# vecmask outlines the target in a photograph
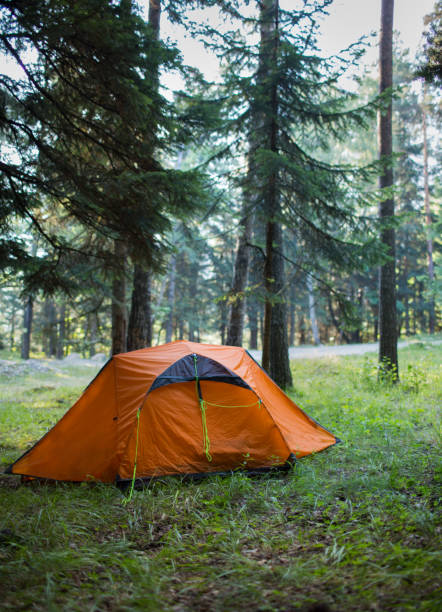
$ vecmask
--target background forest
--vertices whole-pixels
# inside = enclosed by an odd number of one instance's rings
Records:
[[[0,346],[26,358],[39,355],[62,358],[75,351],[88,358],[99,352],[109,354],[178,339],[236,344],[263,349],[263,364],[283,387],[291,384],[286,347],[301,344],[373,342],[379,338],[378,268],[387,258],[379,237],[378,203],[383,199],[378,187],[377,114],[384,112],[387,97],[379,95],[377,67],[363,70],[362,57],[368,41],[357,41],[338,55],[327,58],[317,44],[323,15],[332,7],[330,0],[307,0],[290,7],[267,0],[260,2],[205,0],[190,2],[155,0],[140,7],[130,0],[28,1],[0,2],[1,50],[5,69],[0,76],[1,179],[0,246]],[[436,265],[440,254],[440,150],[438,140],[440,67],[439,60],[441,6],[439,1],[427,19],[422,57],[412,58],[397,34],[394,45],[393,151],[396,246],[397,337],[438,330]],[[185,64],[171,31],[199,40],[211,70]]]

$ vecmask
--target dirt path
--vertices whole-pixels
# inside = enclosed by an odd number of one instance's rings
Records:
[[[353,344],[326,346],[325,345],[315,346],[291,347],[289,350],[290,359],[303,359],[333,356],[350,355],[359,355],[372,352],[377,354],[378,350],[378,343],[366,343],[364,344]],[[261,351],[257,350],[251,350],[250,352],[256,360],[261,360]],[[398,348],[403,348],[412,344],[414,342],[404,341],[400,341],[398,344]],[[431,343],[439,343],[439,341],[435,341]]]

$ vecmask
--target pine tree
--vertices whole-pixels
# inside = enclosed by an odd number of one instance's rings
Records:
[[[231,134],[242,134],[242,153],[245,141],[249,145],[247,155],[249,168],[247,186],[244,192],[248,207],[256,212],[257,223],[265,227],[265,260],[263,281],[266,287],[266,313],[264,327],[263,365],[283,388],[291,384],[288,355],[283,233],[287,224],[295,231],[300,241],[311,254],[347,269],[361,266],[362,254],[361,245],[367,235],[367,226],[358,217],[357,207],[364,199],[357,187],[357,177],[367,176],[366,172],[322,161],[321,151],[329,146],[333,138],[343,138],[350,125],[363,125],[374,112],[374,105],[352,108],[355,97],[341,90],[337,82],[345,65],[357,60],[358,52],[352,57],[346,56],[340,65],[319,55],[314,42],[318,17],[330,2],[306,2],[301,10],[282,10],[276,0],[266,0],[257,4],[259,17],[241,16],[242,3],[222,4],[223,11],[229,13],[233,21],[242,20],[243,28],[255,38],[260,37],[256,44],[242,40],[237,30],[210,33],[226,63],[224,68],[226,99],[233,101],[227,112],[227,123]]]
[[[434,291],[434,283],[435,279],[433,253],[432,226],[432,221],[430,205],[430,199],[429,176],[427,127],[428,116],[427,105],[427,85],[423,86],[423,98],[421,107],[422,119],[423,149],[423,164],[424,186],[424,202],[427,239],[428,275],[430,288],[429,309],[429,333],[434,335],[436,322]],[[442,14],[442,3],[440,7]]]
[[[386,369],[391,370],[395,373],[395,381],[398,376],[396,293],[396,275],[395,232],[392,222],[394,218],[394,199],[390,192],[380,203],[379,210],[379,216],[384,225],[381,231],[381,240],[386,249],[389,260],[380,266],[379,287],[379,328],[380,332],[379,353],[379,359]],[[394,0],[382,0],[380,46],[380,93],[391,92],[393,81],[392,71],[393,67],[392,57],[393,47],[392,39],[393,33],[393,14]],[[380,113],[379,124],[379,155],[384,164],[379,183],[381,189],[391,189],[394,183],[391,158],[392,152],[392,105],[391,100],[386,109]]]
[[[164,245],[161,237],[170,224],[166,210],[190,207],[201,195],[201,181],[198,173],[182,173],[166,168],[158,161],[184,134],[174,105],[162,96],[152,75],[160,64],[167,69],[179,66],[177,51],[158,42],[137,12],[133,1],[105,2],[98,0],[80,0],[74,3],[53,0],[35,2],[1,2],[1,24],[0,51],[13,59],[26,75],[21,79],[0,74],[2,101],[0,128],[8,147],[2,148],[0,194],[4,204],[0,217],[4,238],[0,246],[1,264],[11,265],[11,259],[27,260],[27,253],[20,241],[13,237],[12,224],[16,217],[25,218],[53,249],[63,252],[64,243],[48,231],[38,212],[50,199],[91,230],[126,242],[131,256],[150,264],[159,261]],[[55,280],[59,269],[54,263],[52,275]],[[151,124],[158,126],[158,130],[152,134]],[[157,157],[152,157],[152,149],[157,150]]]
[[[151,308],[150,300],[151,296],[150,287],[150,279],[151,273],[146,264],[135,262],[133,272],[133,282],[130,314],[129,318],[127,334],[127,350],[134,350],[150,346],[152,341]],[[158,44],[160,33],[161,0],[152,0],[149,2],[148,21],[149,31],[153,40]],[[153,144],[156,140],[156,133],[158,126],[156,122],[152,122],[150,128],[150,133],[145,135],[146,140],[146,144],[150,149],[150,155],[153,163],[155,158],[155,154]],[[159,64],[155,63],[152,67],[150,77],[153,83],[157,94],[159,89]]]

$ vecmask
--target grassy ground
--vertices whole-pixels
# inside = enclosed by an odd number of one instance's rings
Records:
[[[302,459],[288,475],[250,479],[238,473],[228,478],[213,477],[198,484],[166,478],[135,494],[128,507],[121,504],[122,495],[114,486],[21,484],[15,477],[0,476],[0,608],[6,610],[179,610],[214,611],[327,610],[414,610],[437,611],[442,610],[440,536],[440,422],[437,410],[441,402],[441,347],[420,343],[401,352],[401,385],[377,385],[374,356],[331,358],[294,363],[295,399],[306,411],[344,441],[322,453]],[[16,378],[0,377],[0,460],[3,468],[37,439],[63,414],[93,374],[93,370],[76,367],[57,372],[23,373]]]

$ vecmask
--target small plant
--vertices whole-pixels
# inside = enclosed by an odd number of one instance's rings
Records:
[[[389,358],[384,357],[378,364],[378,379],[379,383],[385,385],[389,386],[393,384],[396,384],[399,380],[397,365],[391,362]]]
[[[399,378],[396,364],[392,364],[388,358],[383,358],[382,362],[376,362],[365,357],[362,369],[362,374],[361,378],[367,387],[373,390],[379,385],[388,386],[392,385],[398,382]]]
[[[407,369],[402,373],[400,381],[396,365],[390,362],[385,358],[381,363],[365,358],[363,364],[360,379],[368,389],[374,390],[380,385],[388,387],[400,382],[400,388],[407,393],[419,393],[422,386],[426,381],[426,377],[424,371],[418,365],[408,364]]]
[[[408,364],[406,372],[402,375],[401,380],[401,386],[404,391],[412,393],[418,393],[421,387],[426,381],[425,374],[422,369],[415,365]]]

